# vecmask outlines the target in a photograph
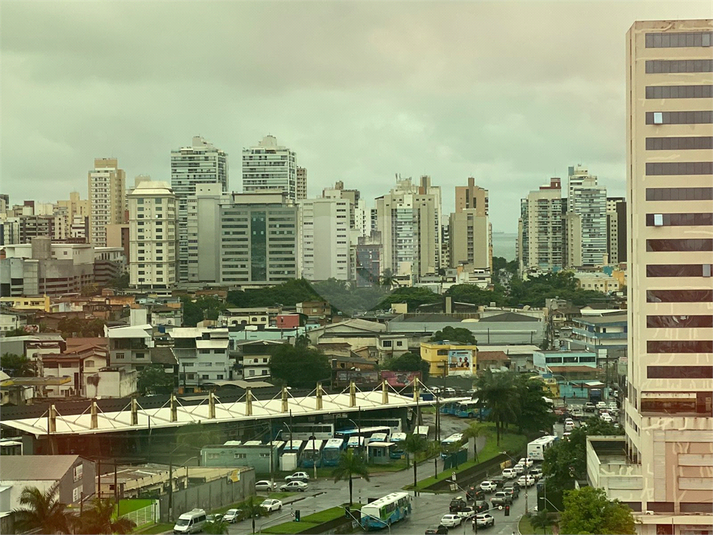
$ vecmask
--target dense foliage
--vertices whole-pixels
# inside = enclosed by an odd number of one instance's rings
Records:
[[[104,335],[104,330],[105,322],[97,318],[90,320],[75,317],[71,318],[64,318],[59,321],[57,328],[65,339],[72,337],[100,337]]]
[[[387,359],[382,367],[386,370],[397,371],[421,371],[421,379],[424,383],[429,377],[429,371],[430,367],[429,363],[421,358],[420,355],[411,352],[407,352],[399,356]]]
[[[564,510],[561,515],[559,525],[561,533],[582,534],[603,534],[632,535],[636,533],[635,524],[631,509],[617,500],[612,501],[608,500],[603,489],[591,487],[583,487],[583,488],[566,492],[564,499]]]
[[[403,288],[398,288],[381,300],[374,308],[376,310],[388,310],[393,303],[407,303],[409,312],[414,311],[419,305],[428,304],[439,302],[442,298],[441,296],[424,287],[405,287]]]
[[[465,345],[476,345],[477,342],[471,330],[464,328],[454,328],[450,326],[447,326],[439,331],[435,332],[431,338],[431,341],[448,341],[453,343],[457,343]]]
[[[203,296],[194,300],[184,295],[181,299],[183,306],[183,326],[195,327],[200,322],[204,320],[217,320],[221,311],[225,310],[226,306],[224,302],[215,297],[209,296]]]
[[[295,347],[288,345],[284,345],[277,348],[270,359],[270,370],[272,378],[278,382],[297,388],[314,388],[317,381],[327,381],[331,379],[331,366],[327,357],[321,352],[305,347]]]
[[[286,306],[293,306],[301,302],[308,301],[321,300],[320,296],[317,294],[309,282],[304,279],[294,279],[278,285],[259,289],[237,290],[228,292],[227,299],[229,306],[241,308],[249,307]]]
[[[4,353],[0,359],[0,366],[5,373],[12,377],[32,377],[36,375],[37,371],[36,364],[25,356],[7,353]]]
[[[597,291],[579,289],[573,273],[569,272],[558,272],[545,274],[523,281],[517,278],[513,278],[510,283],[509,305],[514,306],[530,305],[532,307],[544,307],[546,298],[558,298],[570,301],[575,305],[581,306],[591,303],[601,303],[612,299]]]
[[[377,285],[366,287],[357,287],[355,284],[344,281],[333,279],[325,281],[313,283],[312,288],[319,298],[329,302],[335,310],[349,316],[359,313],[371,310],[388,292],[386,288]]]
[[[449,288],[445,293],[446,296],[451,296],[454,302],[470,303],[479,306],[488,306],[493,302],[498,306],[503,306],[509,303],[502,287],[497,284],[493,290],[483,290],[474,285],[463,284],[461,285],[455,285]]]
[[[163,366],[159,365],[151,365],[143,368],[138,375],[138,390],[142,395],[153,394],[170,394],[173,390],[175,385],[173,375],[166,373]]]

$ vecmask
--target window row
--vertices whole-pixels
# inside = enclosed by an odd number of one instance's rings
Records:
[[[651,277],[711,277],[711,264],[668,264],[664,265],[646,265],[646,276]]]
[[[687,251],[713,251],[713,239],[648,239],[646,242],[646,248],[647,252],[664,252]]]
[[[713,378],[713,366],[647,366],[647,378],[652,379],[709,379]]]
[[[713,200],[713,187],[703,188],[646,188],[646,201],[668,201],[691,200]]]
[[[646,163],[646,176],[669,175],[704,175],[713,174],[713,162],[661,162],[657,163]]]
[[[696,225],[705,226],[709,226],[713,225],[713,212],[705,213],[688,213],[666,214],[646,214],[646,226],[691,226]]]
[[[658,137],[646,138],[646,150],[685,150],[708,149],[713,149],[713,137],[709,136],[699,136],[695,137]]]
[[[647,60],[645,64],[645,71],[647,74],[662,73],[676,73],[699,72],[713,72],[713,60]]]
[[[713,85],[687,85],[683,86],[646,86],[646,99],[681,98],[713,98]]]
[[[648,413],[675,414],[702,414],[711,415],[712,410],[711,403],[711,393],[700,392],[696,393],[690,393],[690,395],[683,397],[673,395],[670,397],[658,397],[646,398],[642,397],[641,404],[641,413]],[[710,511],[711,507],[709,503],[708,510]]]
[[[713,316],[709,315],[647,315],[647,328],[686,328],[713,327]]]
[[[645,36],[645,48],[671,48],[694,47],[710,47],[712,39],[712,32],[678,32],[674,33],[647,33]]]
[[[657,354],[664,353],[713,353],[713,340],[664,340],[660,341],[647,341],[647,353],[653,353]]]
[[[680,303],[688,303],[699,302],[710,303],[713,299],[713,290],[709,289],[701,289],[697,290],[647,290],[647,302],[655,303],[659,302]]]
[[[682,111],[646,112],[646,125],[672,124],[709,124],[713,123],[713,111],[709,110],[702,110],[698,111]]]

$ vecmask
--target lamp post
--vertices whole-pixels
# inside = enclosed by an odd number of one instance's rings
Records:
[[[525,514],[528,515],[528,508],[529,486],[527,482],[529,475],[529,468],[527,462],[528,458],[526,456],[525,469]],[[506,455],[511,461],[515,460],[506,452],[501,450],[501,454]]]

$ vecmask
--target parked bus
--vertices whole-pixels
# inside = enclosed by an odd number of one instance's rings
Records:
[[[428,426],[416,426],[415,430],[414,431],[415,434],[421,436],[426,439],[427,439],[430,431],[430,427]]]
[[[355,449],[360,452],[364,450],[363,449],[365,444],[365,438],[361,436],[356,435],[345,438],[347,444],[346,449]]]
[[[456,408],[459,402],[457,401],[448,401],[443,404],[440,408],[441,415],[442,414],[455,415],[456,411]]]
[[[461,442],[463,438],[463,433],[454,433],[441,441],[441,445],[445,448],[457,443]],[[441,458],[445,459],[449,455],[451,454],[444,450],[441,454]]]
[[[284,450],[285,442],[280,440],[276,440],[268,443],[268,445],[271,445],[277,449],[277,455],[281,455],[282,454]]]
[[[383,432],[376,432],[371,435],[367,441],[367,445],[368,444],[372,442],[386,442],[389,438],[387,433]]]
[[[20,439],[5,438],[0,440],[0,455],[23,455],[23,445]]]
[[[290,440],[288,439],[285,443],[283,453],[294,453],[299,455],[303,447],[304,443],[302,440]]]
[[[390,440],[395,444],[394,448],[391,450],[390,455],[392,459],[400,459],[404,457],[405,453],[402,442],[406,440],[407,434],[405,433],[393,433]]]
[[[379,426],[381,427],[362,427],[354,429],[350,429],[339,431],[335,434],[335,438],[348,438],[354,436],[361,436],[365,438],[370,438],[373,434],[378,433],[385,433],[387,440],[391,434],[391,427]]]
[[[362,427],[391,427],[391,433],[403,432],[402,421],[400,418],[370,418],[368,419],[364,418],[359,421]]]
[[[292,439],[306,440],[313,439],[327,440],[334,437],[334,424],[324,423],[294,423],[288,428],[281,430],[280,437],[281,440],[289,440],[291,434]]]
[[[338,466],[340,456],[346,447],[346,440],[339,438],[333,438],[328,440],[327,441],[322,452],[322,462],[324,466]]]
[[[550,435],[544,436],[534,440],[527,445],[527,457],[535,461],[543,461],[545,452],[557,441],[558,437]]]
[[[365,530],[374,529],[382,529],[408,517],[412,511],[411,498],[408,493],[402,492],[398,492],[389,494],[362,507],[361,512],[361,525]]]
[[[474,418],[480,416],[479,399],[475,399],[461,402],[456,405],[455,411],[455,415],[461,418]]]
[[[301,464],[304,468],[321,467],[322,465],[322,448],[324,444],[324,440],[313,439],[308,441],[303,450],[301,456]]]

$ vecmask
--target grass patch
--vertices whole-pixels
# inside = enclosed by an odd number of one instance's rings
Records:
[[[134,531],[131,533],[139,535],[151,535],[163,533],[172,530],[174,524],[162,523],[158,523]]]
[[[292,492],[273,492],[268,495],[268,498],[271,499],[283,500],[283,499],[294,495],[298,493]]]
[[[531,525],[529,517],[525,515],[523,515],[519,522],[518,529],[522,535],[552,535],[551,526],[547,528],[544,534],[540,527],[536,532],[534,527]]]
[[[263,529],[262,533],[283,534],[297,534],[324,523],[343,517],[345,514],[343,507],[338,506],[302,517],[300,522],[287,522],[271,527]],[[356,510],[361,508],[361,504],[354,504],[350,509]]]
[[[128,499],[124,500],[119,500],[119,516],[122,516],[133,511],[152,505],[154,500],[148,499]]]

